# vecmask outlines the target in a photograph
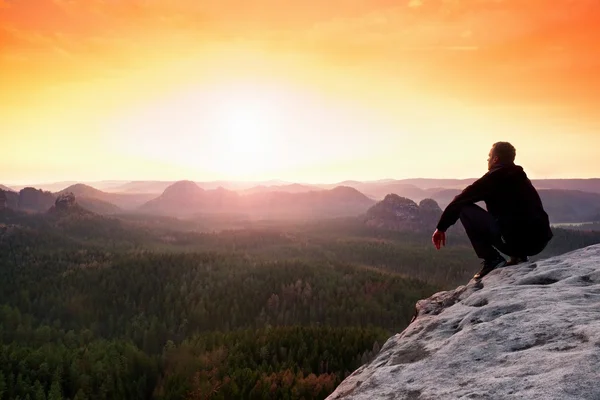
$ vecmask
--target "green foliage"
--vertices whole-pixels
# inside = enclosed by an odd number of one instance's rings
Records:
[[[89,215],[77,216],[30,215],[5,209],[0,216],[0,399],[153,399],[323,399],[351,372],[374,357],[389,336],[406,328],[417,300],[466,282],[477,268],[477,261],[462,231],[449,231],[449,247],[439,252],[432,248],[429,235],[380,231],[367,228],[355,219],[286,224],[247,222],[245,228],[214,232],[197,232],[197,222],[129,216],[126,220]],[[543,255],[552,255],[600,242],[600,233],[555,229],[555,237]]]

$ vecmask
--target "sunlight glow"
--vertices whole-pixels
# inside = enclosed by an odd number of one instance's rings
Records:
[[[215,164],[216,169],[229,175],[240,177],[249,176],[274,168],[278,158],[276,142],[282,128],[282,118],[281,102],[278,102],[275,95],[259,87],[242,87],[231,90],[225,90],[218,94],[213,116],[214,120],[210,121],[209,128],[210,133],[214,140]]]

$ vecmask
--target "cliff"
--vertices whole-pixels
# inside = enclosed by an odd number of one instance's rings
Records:
[[[438,293],[417,303],[415,318],[408,328],[390,338],[371,362],[361,367],[345,380],[328,399],[362,400],[371,399],[495,399],[600,399],[600,386],[597,382],[600,363],[600,244],[554,258],[493,271],[480,282],[473,281],[452,291]]]

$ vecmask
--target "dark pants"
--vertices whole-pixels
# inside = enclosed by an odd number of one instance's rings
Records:
[[[517,254],[510,244],[505,242],[497,222],[492,215],[482,208],[474,204],[463,207],[460,215],[460,219],[478,257],[485,260],[491,260],[500,256],[497,250],[510,256],[524,256],[527,254]]]

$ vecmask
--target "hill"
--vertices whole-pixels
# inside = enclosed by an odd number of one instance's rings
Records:
[[[9,209],[33,213],[44,213],[54,206],[57,199],[64,195],[71,193],[66,191],[56,194],[39,189],[28,187],[17,193],[13,192],[2,192],[6,198],[6,205]],[[115,214],[121,211],[117,206],[101,200],[89,197],[80,197],[76,195],[77,199],[78,205],[91,212],[105,215],[108,214]]]
[[[0,190],[1,190],[9,192],[15,192],[15,190],[11,188],[4,185],[1,185],[0,183]]]
[[[124,210],[133,210],[156,196],[150,193],[114,193],[102,191],[85,184],[78,183],[65,188],[57,193],[58,195],[68,193],[73,193],[81,204],[87,204],[91,207],[93,207],[98,211],[103,210],[103,213],[118,213]]]
[[[537,189],[550,189],[571,190],[595,193],[600,194],[600,179],[548,179],[532,180],[532,182]]]
[[[144,194],[144,193],[151,194],[159,194],[163,192],[166,188],[174,183],[174,181],[133,181],[115,186],[110,188],[109,192],[122,193],[137,194],[135,193]]]
[[[190,216],[196,214],[226,213],[243,214],[250,218],[310,218],[358,215],[366,211],[375,202],[355,189],[347,187],[339,187],[329,190],[317,190],[295,193],[272,191],[259,192],[241,195],[236,192],[221,188],[210,190],[204,190],[195,183],[190,181],[180,181],[168,187],[161,196],[148,202],[138,209],[143,212],[175,216]]]
[[[248,189],[243,190],[241,193],[242,195],[259,193],[276,192],[301,193],[319,190],[319,188],[311,185],[293,184],[287,185],[273,185],[269,186],[263,185],[254,186]]]
[[[573,190],[566,190],[548,189],[546,190],[538,190],[545,208],[550,218],[551,222],[556,223],[579,222],[587,222],[600,221],[600,193],[591,193]]]
[[[21,190],[18,195],[18,209],[27,212],[46,212],[49,208],[53,206],[56,199],[55,195],[50,192],[45,191],[31,187],[28,187]]]

